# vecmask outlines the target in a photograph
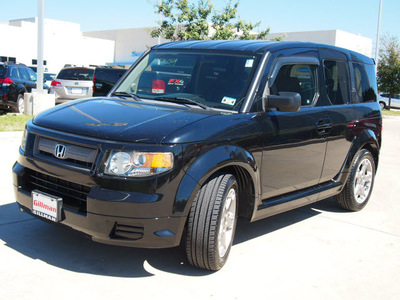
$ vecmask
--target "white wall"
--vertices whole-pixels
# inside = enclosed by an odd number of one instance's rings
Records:
[[[85,32],[83,34],[88,37],[102,38],[114,40],[116,44],[114,62],[117,63],[133,63],[138,57],[137,55],[145,51],[158,43],[158,38],[152,38],[150,35],[150,30],[154,28],[134,28],[130,29],[110,30],[103,31],[99,31]],[[163,43],[169,41],[161,38],[160,42]]]
[[[48,63],[44,67],[48,69],[48,72],[57,73],[66,64],[71,64],[87,66],[92,65],[104,65],[109,62],[113,62],[114,54],[115,42],[111,40],[100,39],[83,36],[79,24],[48,19],[45,19],[44,32],[44,59]],[[29,66],[32,66],[32,59],[37,59],[37,27],[36,18],[13,20],[6,24],[1,22],[0,29],[3,41],[9,41],[0,43],[0,56],[16,57],[18,63],[23,63]]]
[[[373,56],[372,55],[372,40],[363,36],[354,34],[339,30],[328,30],[324,31],[315,31],[299,32],[277,33],[272,33],[268,35],[268,38],[272,38],[284,36],[283,41],[297,41],[310,42],[321,43],[340,47],[355,51],[363,54],[369,57]]]

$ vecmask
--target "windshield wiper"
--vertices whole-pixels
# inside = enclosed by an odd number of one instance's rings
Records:
[[[139,97],[138,95],[132,93],[126,92],[114,92],[110,95],[113,96],[125,97],[124,98],[128,97],[132,98],[137,101],[142,101]]]
[[[167,101],[170,102],[184,104],[190,104],[198,106],[209,111],[210,107],[204,104],[200,103],[188,98],[178,97],[167,97],[163,96],[161,97],[154,97],[155,100]]]

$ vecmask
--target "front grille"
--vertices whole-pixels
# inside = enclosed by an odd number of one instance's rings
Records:
[[[90,191],[90,187],[68,181],[55,177],[51,176],[35,171],[27,169],[28,176],[27,181],[28,185],[27,188],[29,192],[35,189],[56,196],[63,198],[63,207],[67,209],[72,210],[79,213],[86,214],[87,212],[87,196]]]
[[[111,239],[128,240],[138,240],[142,238],[144,233],[144,228],[143,226],[138,224],[137,226],[124,224],[116,223],[114,227],[110,236]]]
[[[33,154],[34,156],[45,160],[68,165],[73,166],[83,167],[89,169],[93,167],[97,154],[97,149],[85,147],[69,143],[57,141],[40,136],[36,136],[35,145]],[[61,145],[65,148],[64,157],[58,159],[55,155],[57,145]]]

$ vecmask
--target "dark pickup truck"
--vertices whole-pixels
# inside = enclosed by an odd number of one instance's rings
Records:
[[[382,117],[377,95],[374,60],[346,49],[311,43],[251,41],[186,41],[158,45],[146,52],[113,88],[107,97],[84,99],[53,108],[40,114],[27,124],[17,161],[13,167],[13,180],[16,197],[22,211],[33,214],[41,219],[62,224],[89,235],[94,241],[123,246],[154,248],[174,247],[183,244],[189,261],[193,266],[216,271],[225,264],[231,249],[238,216],[251,222],[334,196],[339,206],[350,211],[360,210],[366,205],[371,195],[381,146]]]
[[[108,93],[118,81],[124,75],[127,70],[118,68],[104,67],[96,67],[94,71],[93,80],[93,96],[95,97],[102,96],[106,96]]]

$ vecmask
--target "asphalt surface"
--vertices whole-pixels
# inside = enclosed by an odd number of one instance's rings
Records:
[[[164,299],[370,299],[400,299],[400,187],[399,182],[400,158],[400,118],[384,119],[383,143],[378,171],[372,196],[366,208],[358,213],[349,213],[337,208],[332,198],[289,212],[253,223],[239,222],[235,240],[228,262],[220,272],[211,272],[195,269],[186,262],[183,251],[179,248],[159,250],[134,249],[98,244],[71,230],[43,222],[19,211],[14,199],[11,176],[11,168],[17,156],[21,133],[0,132],[0,299]]]

